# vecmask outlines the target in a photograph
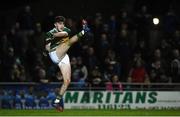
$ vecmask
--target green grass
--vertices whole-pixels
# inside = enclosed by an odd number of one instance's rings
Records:
[[[5,109],[1,109],[0,112],[0,116],[180,116],[180,110],[85,110],[81,110],[69,109],[63,111],[65,112],[58,112],[55,110],[54,109],[50,110],[20,110],[10,109],[12,110]]]

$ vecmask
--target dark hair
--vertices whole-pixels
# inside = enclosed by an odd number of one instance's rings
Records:
[[[56,16],[54,20],[54,22],[65,22],[65,17],[61,16]]]

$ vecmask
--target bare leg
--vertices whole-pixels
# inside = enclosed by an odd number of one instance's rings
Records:
[[[56,54],[58,55],[59,59],[62,59],[65,55],[71,46],[73,44],[77,42],[85,33],[86,32],[88,32],[89,28],[87,27],[87,23],[84,19],[83,22],[83,27],[84,27],[82,31],[70,38],[68,41],[64,43],[59,45],[59,46],[56,50]]]
[[[69,85],[71,80],[71,67],[68,55],[63,58],[64,60],[61,61],[58,65],[62,74],[63,80],[63,84],[62,84],[58,94],[54,102],[54,105],[58,111],[63,111],[64,107],[63,98],[63,96]]]
[[[56,53],[59,59],[62,59],[65,55],[71,46],[72,45],[77,42],[78,42],[79,39],[77,35],[75,35],[72,37],[66,42],[59,45],[56,50]]]
[[[71,68],[70,63],[68,64],[61,64],[61,66],[59,66],[63,77],[63,83],[59,92],[59,95],[63,96],[62,95],[64,94],[68,87],[70,83],[71,79]]]
[[[61,71],[63,78],[63,83],[60,90],[59,95],[62,96],[65,92],[66,91],[69,84],[70,84],[71,78],[71,67],[70,62],[68,63],[63,63],[58,65]],[[59,46],[56,50],[56,53],[59,59],[61,59],[65,56],[67,51],[68,51],[72,44],[76,43],[78,40],[78,36],[76,35],[74,36],[67,41],[69,42],[66,42],[60,45]]]
[[[76,35],[74,35],[74,36],[70,38],[69,43],[69,45],[71,45],[75,43],[79,40],[79,37]]]

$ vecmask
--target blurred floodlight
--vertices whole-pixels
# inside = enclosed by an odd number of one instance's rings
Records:
[[[159,19],[157,18],[153,18],[153,23],[154,25],[158,25],[159,23]]]

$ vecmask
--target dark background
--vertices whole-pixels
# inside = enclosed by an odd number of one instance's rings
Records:
[[[23,6],[27,5],[27,4],[31,6],[32,8],[33,14],[39,19],[40,19],[45,15],[46,15],[49,10],[53,10],[55,13],[67,16],[74,16],[81,15],[79,16],[88,15],[92,15],[96,12],[100,12],[106,14],[119,13],[122,9],[126,9],[130,12],[138,11],[138,10],[141,6],[145,4],[148,8],[148,12],[156,16],[157,15],[162,15],[168,10],[169,6],[171,6],[176,10],[177,14],[178,14],[180,10],[179,5],[180,1],[178,0],[62,0],[50,0],[52,1],[46,0],[20,0],[14,1],[10,0],[6,0],[0,4],[0,13],[1,21],[0,23],[3,24],[5,23],[4,20],[6,21],[6,24],[10,19],[8,18],[16,18],[17,11],[23,8]]]

